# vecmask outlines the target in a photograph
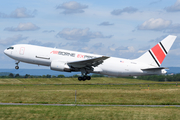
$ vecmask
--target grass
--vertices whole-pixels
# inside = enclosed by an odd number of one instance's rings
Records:
[[[15,84],[2,84],[4,85],[0,85],[0,102],[6,103],[12,103],[10,102],[17,103],[49,103],[53,104],[60,103],[73,104],[75,101],[75,90],[77,91],[76,104],[121,104],[125,105],[128,104],[137,105],[141,104],[150,105],[169,105],[180,104],[180,87],[175,85],[176,84],[153,84],[149,85],[149,90],[147,84],[139,85],[60,85],[52,84],[48,85],[42,84],[37,85],[31,84],[25,84],[27,85],[19,84],[21,85]]]
[[[180,104],[180,86],[176,86],[174,81],[167,84],[155,84],[159,82],[132,79],[118,78],[94,78],[90,81],[80,82],[75,78],[62,78],[64,79],[56,78],[47,79],[45,78],[38,79],[35,78],[31,79],[0,79],[0,102],[7,103],[42,103],[46,104],[50,103],[53,104],[60,103],[75,104],[75,89],[77,92],[77,100],[76,104],[130,104],[134,105],[141,104],[151,105],[149,104],[158,105],[167,104],[171,105],[176,104]],[[109,119],[134,119],[136,120],[145,119],[156,120],[154,119],[165,120],[174,120],[180,118],[180,108],[170,107],[153,108],[149,107],[98,107],[64,106],[20,106],[4,105],[0,105],[0,120],[13,119],[19,119],[36,119],[49,120],[53,119],[82,120],[80,119],[87,120],[96,119],[100,120]],[[149,83],[156,83],[154,84],[147,84]],[[98,84],[96,85],[89,85],[91,84]],[[145,84],[138,84],[143,83]],[[100,85],[105,84],[107,85]]]
[[[22,78],[14,78],[4,79],[0,79],[0,84],[125,84],[132,83],[136,84],[141,83],[165,83],[163,82],[150,81],[144,80],[135,79],[119,78],[110,78],[104,77],[101,77],[97,78],[92,78],[89,82],[88,80],[86,81],[81,81],[81,82],[76,79],[78,78],[26,78],[28,79]],[[171,83],[176,83],[174,82],[168,82]]]
[[[173,119],[171,120],[179,119],[180,117],[180,108],[162,108],[134,107],[85,107],[75,106],[71,107],[61,106],[5,106],[1,105],[0,108],[0,119],[5,119],[3,120],[10,119],[27,119],[25,120],[31,119],[48,120],[52,119],[71,120],[82,120],[92,120],[96,119],[100,120],[113,119],[117,120],[122,119],[129,119],[140,120],[144,119],[155,120],[168,120]]]

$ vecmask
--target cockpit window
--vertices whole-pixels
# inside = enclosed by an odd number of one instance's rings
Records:
[[[7,50],[12,49],[14,49],[14,47],[11,47],[7,48]]]

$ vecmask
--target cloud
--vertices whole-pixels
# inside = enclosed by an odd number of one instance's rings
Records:
[[[91,47],[98,49],[104,47],[104,44],[102,43],[97,43],[95,44]]]
[[[171,21],[161,19],[161,18],[156,19],[152,18],[146,21],[142,24],[139,26],[138,27],[139,30],[163,30],[167,28],[171,25]]]
[[[24,40],[25,40],[29,37],[24,37],[21,35],[13,35],[15,36],[4,39],[0,39],[0,45],[9,45],[16,44],[21,41]]]
[[[137,12],[139,10],[137,8],[131,7],[127,7],[123,9],[117,9],[112,11],[111,14],[114,15],[121,15],[123,13],[127,13],[131,14]]]
[[[60,5],[55,8],[57,9],[61,9],[65,10],[61,13],[65,14],[69,14],[82,13],[85,11],[83,10],[89,7],[87,5],[83,5],[74,1],[70,1],[72,2],[67,2]]]
[[[40,29],[39,27],[31,23],[20,23],[17,27],[13,28],[15,27],[8,27],[3,30],[7,31],[34,31]]]
[[[69,43],[67,43],[63,44],[65,43],[60,43],[59,42],[58,47],[63,48],[69,45]]]
[[[142,24],[139,26],[138,25],[138,30],[148,30],[163,31],[164,33],[175,34],[180,34],[180,24],[174,24],[170,21],[161,19],[161,18],[156,19],[152,18],[146,21]]]
[[[9,16],[4,13],[1,13],[0,11],[0,18],[7,18]]]
[[[159,37],[155,38],[157,39],[152,39],[148,42],[153,42],[157,43],[161,41],[162,40],[167,37],[167,35],[163,35]]]
[[[68,46],[66,45],[76,47],[82,47],[88,45],[86,43],[82,42],[74,41],[76,42],[70,42],[69,44],[69,42],[64,45],[63,45],[61,44],[61,46],[65,46],[65,45]],[[60,44],[59,44],[59,45],[60,45]]]
[[[107,53],[111,56],[115,57],[126,58],[130,59],[131,58],[132,59],[137,58],[137,52],[133,46],[119,46],[116,44],[111,44],[113,45],[109,45],[107,49],[108,50]]]
[[[107,22],[103,22],[98,25],[100,26],[110,26],[115,24],[111,23],[110,23],[106,21]]]
[[[120,46],[119,47],[114,50],[128,50],[128,47]]]
[[[100,32],[91,32],[89,28],[81,29],[77,29],[75,28],[73,29],[66,28],[64,29],[57,34],[56,36],[59,37],[63,38],[67,40],[78,41],[87,42],[91,39],[100,38],[109,38],[113,37],[111,35],[109,36],[105,36]]]
[[[176,33],[177,34],[178,33],[179,35],[180,31],[180,24],[173,24],[167,28],[164,32],[167,33]]]
[[[48,33],[54,32],[56,31],[52,30],[47,31],[49,30],[44,30],[43,33]]]
[[[163,0],[157,0],[152,2],[148,5],[153,5],[161,2]]]
[[[114,52],[119,56],[121,56],[121,58],[127,58],[130,59],[128,58],[133,58],[136,53],[134,52],[136,52],[134,47],[133,46],[129,46],[123,47],[125,46],[121,46],[117,48],[116,48]]]
[[[37,10],[35,10],[32,12],[27,10],[26,8],[22,7],[23,8],[18,8],[13,11],[13,13],[12,11],[10,15],[8,15],[4,13],[1,13],[0,11],[0,18],[29,18],[34,17],[35,13],[36,15]]]
[[[171,6],[165,8],[166,11],[169,12],[179,12],[180,10],[180,0],[177,0],[175,4]]]
[[[42,43],[41,41],[33,40],[32,40],[28,42],[28,44],[41,46],[50,47],[55,47],[55,43],[51,42]]]

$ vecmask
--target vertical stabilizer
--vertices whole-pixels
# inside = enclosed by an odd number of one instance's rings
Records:
[[[168,53],[175,40],[177,36],[171,35],[168,36],[152,48],[137,59],[135,59],[139,62],[142,62],[153,66],[156,67],[160,67],[160,66],[162,63],[164,59]]]

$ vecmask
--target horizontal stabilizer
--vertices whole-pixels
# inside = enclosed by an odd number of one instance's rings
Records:
[[[145,71],[158,70],[167,69],[169,68],[162,67],[158,67],[157,68],[153,68],[141,69],[141,70]]]

